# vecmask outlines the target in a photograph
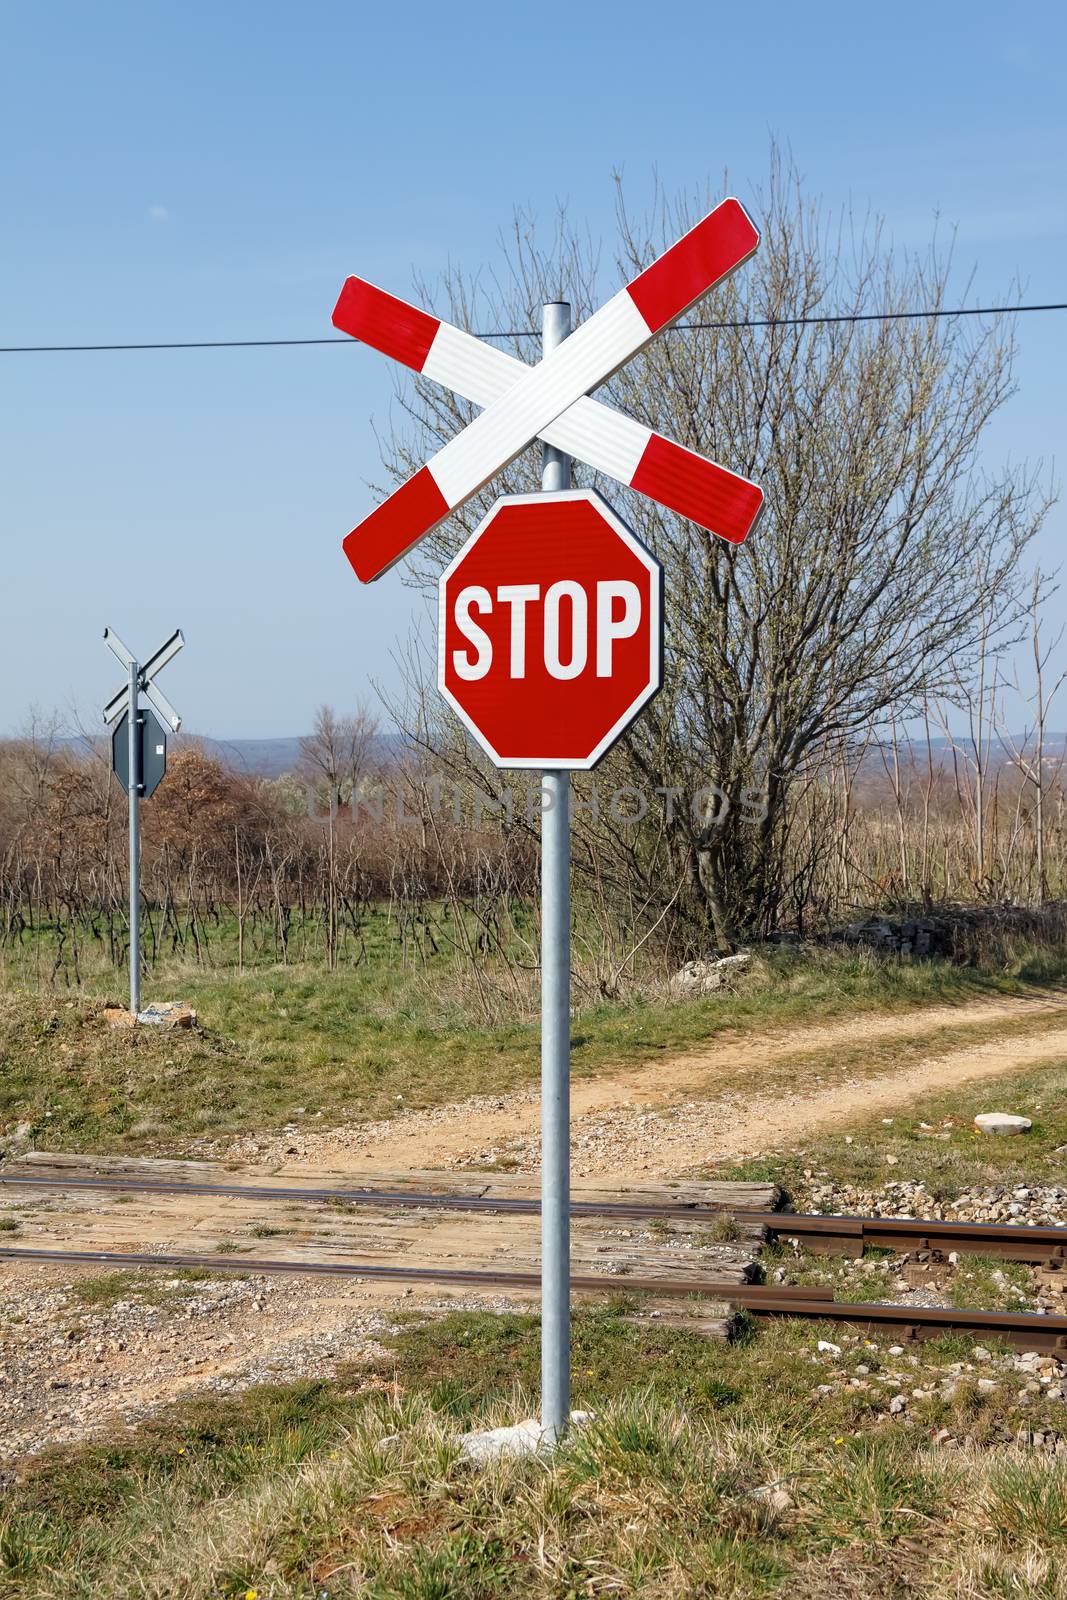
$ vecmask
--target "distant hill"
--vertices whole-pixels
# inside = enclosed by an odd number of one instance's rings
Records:
[[[219,740],[191,733],[188,738],[216,760],[234,770],[259,777],[273,778],[294,769],[300,758],[300,736],[283,736],[274,738]],[[397,736],[379,734],[374,737],[374,748],[383,758],[397,750],[402,742]],[[173,742],[173,748],[179,749],[184,741],[180,734]]]
[[[201,748],[213,759],[234,771],[265,778],[274,778],[294,769],[300,758],[301,735],[255,739],[245,738],[222,740],[190,731],[177,734],[168,733],[168,748],[171,756],[191,745]],[[53,741],[56,748],[67,748],[83,754],[89,747],[107,756],[110,733],[93,731],[87,734],[62,737]],[[381,760],[401,749],[403,741],[396,735],[376,734],[372,744]],[[17,738],[7,739],[0,736],[0,745],[20,742]]]
[[[295,768],[300,756],[300,736],[254,739],[215,740],[204,736],[190,735],[194,740],[216,759],[233,769],[264,777],[276,777]],[[925,740],[909,740],[902,738],[898,746],[901,761],[924,766],[926,759]],[[1063,757],[1067,743],[1067,734],[1046,733],[1045,756],[1054,763]],[[942,735],[931,739],[935,763],[951,761],[951,742]],[[1010,758],[998,741],[994,740],[987,757],[991,771],[1003,767]],[[375,738],[383,756],[397,751],[402,743],[398,736],[378,734]],[[864,772],[883,772],[883,762],[876,745],[868,750],[864,764]],[[966,748],[964,738],[957,736],[961,750]],[[889,748],[887,744],[884,748],[889,757]]]
[[[193,734],[190,739],[216,760],[234,770],[261,777],[276,777],[293,769],[300,758],[300,736],[286,736],[273,738],[218,740]],[[185,739],[180,734],[174,741],[174,748],[180,748]]]
[[[201,747],[214,759],[235,771],[265,778],[274,778],[293,770],[299,761],[301,735],[257,739],[245,738],[222,740],[191,732],[170,737],[170,751],[175,752],[188,742]],[[925,741],[901,738],[898,747],[901,763],[924,767],[927,757]],[[1055,766],[1067,757],[1067,732],[1047,732],[1045,739],[1045,758]],[[995,738],[986,753],[990,771],[1003,769],[1011,760],[1009,751]],[[374,742],[382,760],[404,748],[402,738],[394,734],[377,734]],[[861,771],[866,775],[884,772],[883,759],[876,744],[867,749]],[[951,742],[942,735],[931,739],[935,765],[951,763]],[[85,747],[84,739],[65,738],[56,742],[61,746]],[[965,765],[966,740],[958,734],[961,764]],[[1007,738],[1008,745],[1021,744],[1021,736],[1012,735]],[[100,750],[106,749],[106,735],[97,736]],[[887,759],[891,760],[888,743],[882,745]]]

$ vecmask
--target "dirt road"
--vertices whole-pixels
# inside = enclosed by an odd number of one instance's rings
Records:
[[[989,1078],[1067,1054],[1067,996],[1042,996],[859,1018],[727,1039],[674,1057],[575,1082],[571,1088],[575,1177],[671,1177],[691,1169],[790,1146],[820,1130],[847,1124],[873,1111],[901,1105],[920,1092]],[[234,1140],[220,1153],[288,1172],[356,1167],[366,1172],[482,1165],[503,1159],[525,1172],[539,1164],[539,1099],[535,1090],[504,1096],[471,1098],[456,1105],[400,1114],[388,1120],[315,1133],[295,1129],[280,1136]],[[898,1041],[908,1047],[908,1061],[893,1067],[886,1050]],[[914,1044],[930,1040],[931,1052],[914,1059]],[[849,1052],[846,1063],[834,1063],[834,1051]]]

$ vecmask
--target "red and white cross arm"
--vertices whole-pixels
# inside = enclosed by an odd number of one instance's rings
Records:
[[[745,485],[751,512],[741,538],[755,520],[761,498],[759,489],[592,401],[593,412],[578,411],[577,422],[599,435],[603,416],[619,419],[607,429],[608,464],[604,441],[593,451],[577,446],[570,411],[677,316],[754,254],[760,237],[740,202],[728,198],[575,331],[567,340],[532,368],[473,340],[479,350],[478,373],[488,373],[487,351],[498,374],[508,362],[508,381],[486,409],[348,535],[343,546],[358,576],[365,582],[381,575],[537,437],[549,437],[554,423],[566,413],[570,436],[563,448],[588,460],[593,452],[605,459],[602,470],[686,514],[689,497],[701,498],[696,471],[688,463],[698,461],[721,495],[725,480]],[[403,302],[383,296],[375,336],[367,341],[435,378],[434,347],[444,334],[439,356],[442,379],[477,401],[471,389],[485,385],[485,376],[476,376],[465,336]],[[339,320],[352,280],[348,280],[334,317],[345,331],[356,331]],[[349,311],[360,313],[360,291],[356,287],[347,301]],[[727,536],[728,520],[716,514],[713,530]],[[458,385],[459,369],[470,363],[470,376]]]
[[[589,397],[582,397],[540,433],[539,438],[734,544],[742,542],[754,526],[763,504],[763,492],[756,484]],[[497,402],[529,369],[525,362],[355,276],[346,280],[332,317],[336,327],[441,384],[483,409]]]

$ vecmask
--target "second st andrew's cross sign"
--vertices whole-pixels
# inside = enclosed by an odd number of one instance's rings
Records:
[[[743,542],[759,516],[764,496],[757,485],[590,398],[591,392],[754,253],[760,237],[741,203],[729,197],[572,333],[566,305],[546,306],[543,359],[528,365],[356,276],[345,281],[334,312],[334,325],[482,407],[481,413],[362,521],[344,540],[345,553],[362,582],[376,580],[538,438],[545,447],[544,493],[500,498],[442,575],[439,592],[439,687],[497,766],[542,769],[541,1006],[542,1110],[542,1431],[549,1443],[561,1435],[570,1418],[569,1073],[570,1027],[569,769],[592,768],[659,688],[661,676],[661,572],[658,564],[599,495],[568,487],[571,455],[733,544]]]

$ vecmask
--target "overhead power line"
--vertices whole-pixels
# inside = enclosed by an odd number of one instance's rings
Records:
[[[778,318],[729,320],[676,324],[664,332],[709,331],[731,329],[806,326],[879,321],[915,320],[975,316],[1008,315],[1067,310],[1067,302],[1056,303],[915,310]],[[0,354],[59,353],[99,353],[103,352],[291,347],[325,345],[353,346],[362,342],[346,336],[284,339],[250,339],[31,345],[0,347]],[[479,338],[541,338],[539,329],[485,330],[474,335]]]

